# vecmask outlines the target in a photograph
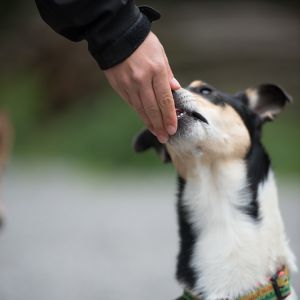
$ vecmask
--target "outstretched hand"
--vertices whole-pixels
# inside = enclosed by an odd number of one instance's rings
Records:
[[[172,91],[180,88],[180,85],[174,77],[170,67],[163,47],[156,36],[151,31],[146,39],[137,49],[134,53],[121,63],[109,69],[104,71],[106,77],[111,85],[118,93],[140,116],[150,131],[157,136],[158,140],[162,143],[166,143],[170,135],[175,135],[177,128],[177,120]]]

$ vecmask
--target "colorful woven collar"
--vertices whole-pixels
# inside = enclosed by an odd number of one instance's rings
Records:
[[[285,266],[284,268],[271,278],[267,284],[258,288],[254,291],[244,296],[238,298],[235,300],[282,300],[289,296],[291,292],[289,280],[289,274],[288,270]],[[189,292],[185,290],[182,299],[187,300],[200,300],[202,299],[193,295]]]

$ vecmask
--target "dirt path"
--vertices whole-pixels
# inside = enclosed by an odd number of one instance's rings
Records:
[[[134,300],[173,299],[181,293],[173,277],[177,247],[177,234],[174,204],[175,185],[174,178],[124,178],[110,179],[86,177],[65,168],[53,167],[31,170],[29,174],[26,169],[15,168],[8,174],[5,184],[5,198],[7,209],[7,223],[0,237],[0,300],[7,300],[111,300],[122,299]],[[283,213],[294,250],[300,258],[300,240],[299,233],[300,223],[299,212],[300,206],[299,189],[295,184],[285,185],[281,187]]]

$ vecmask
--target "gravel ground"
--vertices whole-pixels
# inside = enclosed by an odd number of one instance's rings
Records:
[[[6,225],[0,235],[0,300],[7,300],[103,300],[129,299],[158,300],[174,299],[181,291],[174,279],[175,260],[177,249],[177,234],[174,204],[175,178],[151,177],[94,177],[83,176],[75,171],[63,167],[53,166],[45,168],[33,169],[29,172],[24,168],[13,168],[6,177],[4,188],[7,216]],[[299,217],[300,201],[300,190],[296,183],[282,181],[279,188],[282,199],[282,210],[291,243],[296,255],[300,257]],[[293,279],[299,283],[299,275]]]

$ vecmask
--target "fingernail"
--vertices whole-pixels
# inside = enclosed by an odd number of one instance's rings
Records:
[[[174,135],[175,134],[177,130],[176,127],[172,126],[169,126],[168,125],[167,130],[169,134],[170,135]]]
[[[164,144],[167,143],[168,139],[166,136],[158,135],[157,137],[160,143]]]
[[[173,89],[177,89],[181,88],[181,85],[180,84],[175,77],[173,77],[170,83]]]

